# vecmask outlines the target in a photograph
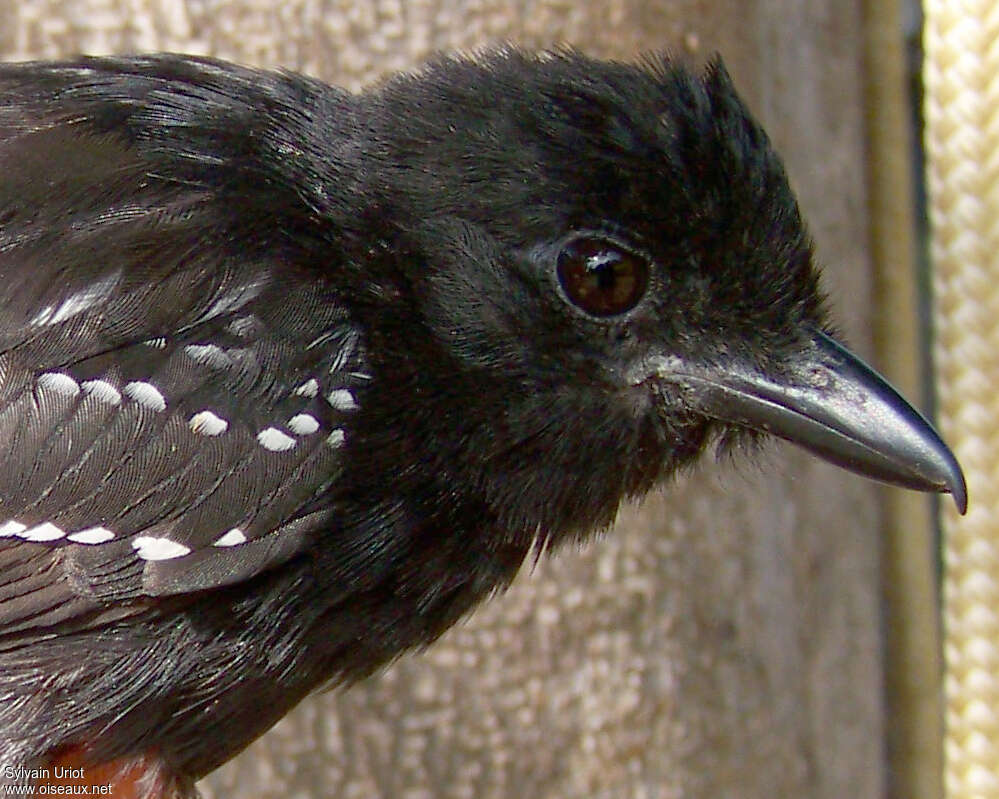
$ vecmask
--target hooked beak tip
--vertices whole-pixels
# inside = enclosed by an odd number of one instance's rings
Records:
[[[952,456],[950,459],[950,468],[945,482],[946,490],[952,496],[958,512],[962,516],[966,514],[968,503],[967,484],[962,470],[957,460]]]

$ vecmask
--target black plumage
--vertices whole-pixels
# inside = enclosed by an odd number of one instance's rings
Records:
[[[598,62],[568,51],[534,55],[510,49],[473,58],[444,58],[356,97],[299,75],[255,71],[205,59],[159,56],[0,66],[0,448],[6,468],[0,483],[0,764],[17,779],[71,748],[93,764],[153,752],[178,791],[237,752],[318,685],[355,680],[409,649],[429,643],[484,597],[510,581],[532,547],[586,536],[610,524],[623,498],[640,495],[694,460],[708,445],[773,431],[849,468],[900,484],[965,496],[959,466],[930,427],[881,381],[831,340],[811,247],[779,160],[717,61],[699,76],[663,57],[637,66]]]

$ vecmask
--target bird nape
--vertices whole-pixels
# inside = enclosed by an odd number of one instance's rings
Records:
[[[513,576],[532,547],[581,538],[610,525],[622,500],[642,495],[714,446],[771,433],[854,471],[913,489],[950,492],[963,512],[967,500],[960,466],[929,424],[882,379],[832,338],[810,243],[778,157],[717,60],[698,74],[663,56],[632,65],[595,61],[569,50],[536,54],[506,49],[470,58],[442,58],[357,96],[304,77],[173,55],[0,65],[0,498],[0,778],[9,787],[51,779],[54,765],[72,765],[128,794],[193,796],[193,781],[233,756],[319,685],[353,682],[409,649],[426,644]]]

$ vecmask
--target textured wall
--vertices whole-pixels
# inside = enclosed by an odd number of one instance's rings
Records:
[[[876,491],[871,485],[776,445],[753,463],[710,465],[636,509],[628,509],[607,539],[527,571],[508,594],[495,600],[421,656],[410,657],[354,691],[311,699],[241,757],[203,782],[206,797],[482,797],[647,797],[651,799],[798,796],[827,799],[880,797],[883,778]],[[722,0],[710,2],[427,0],[287,0],[277,5],[258,0],[0,0],[0,55],[6,59],[171,48],[299,69],[355,88],[439,49],[468,48],[504,38],[533,46],[569,41],[592,53],[624,58],[665,45],[701,56],[722,50],[733,75],[784,154],[815,236],[839,322],[855,345],[867,354],[870,309],[861,120],[859,5],[845,0]]]

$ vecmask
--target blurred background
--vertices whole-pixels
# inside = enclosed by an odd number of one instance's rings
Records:
[[[999,15],[992,2],[793,0],[283,0],[0,0],[0,60],[165,50],[211,55],[258,66],[296,69],[357,91],[440,50],[470,50],[506,40],[537,49],[567,42],[595,56],[628,60],[666,48],[698,64],[717,51],[783,156],[814,238],[837,322],[851,344],[921,407],[933,411],[968,472],[971,508],[964,520],[924,496],[880,488],[776,443],[753,461],[710,464],[637,507],[628,508],[605,539],[526,569],[515,585],[433,646],[349,691],[314,696],[237,759],[201,782],[205,798],[498,799],[802,797],[999,798],[996,718],[999,556],[994,540],[998,291]]]

